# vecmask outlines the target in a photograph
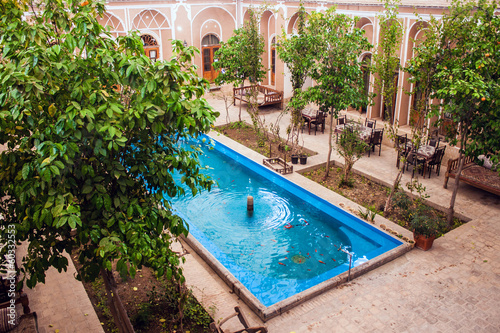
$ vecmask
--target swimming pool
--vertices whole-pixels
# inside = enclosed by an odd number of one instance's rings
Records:
[[[241,284],[245,290],[240,292],[259,304],[252,306],[263,311],[271,307],[280,308],[280,304],[288,304],[299,295],[341,275],[349,269],[349,257],[345,252],[353,254],[353,267],[357,267],[398,247],[403,243],[296,185],[280,175],[251,160],[218,142],[214,141],[209,145],[215,149],[208,149],[207,144],[197,142],[204,147],[204,155],[200,157],[201,164],[209,166],[206,172],[219,183],[211,192],[203,192],[194,197],[172,198],[173,209],[189,224],[190,233],[208,253],[209,260],[216,259],[215,270],[226,270],[223,278],[233,286]],[[254,196],[254,214],[247,213],[247,195]]]

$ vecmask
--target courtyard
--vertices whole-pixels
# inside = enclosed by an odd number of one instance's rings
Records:
[[[264,323],[244,304],[193,250],[188,248],[184,270],[187,283],[198,299],[212,313],[215,322],[233,313],[235,305],[241,307],[254,326],[265,324],[271,332],[373,332],[380,331],[403,332],[423,331],[430,332],[496,332],[500,330],[500,227],[499,223],[500,197],[461,183],[456,205],[456,213],[471,220],[436,240],[431,250],[426,252],[416,249],[348,283],[324,293]],[[27,289],[33,311],[38,312],[40,332],[52,332],[58,329],[62,332],[98,332],[102,330],[80,283],[73,278],[74,266],[65,273],[60,274],[50,268],[46,283],[32,290]],[[389,185],[394,180],[396,153],[389,145],[383,145],[380,158],[377,154],[364,157],[355,164],[355,170]],[[295,172],[285,177],[332,203],[357,210],[356,204]],[[319,153],[309,157],[306,165],[294,165],[294,172],[326,162],[328,126],[324,134],[310,135],[304,132],[304,145]],[[453,187],[443,188],[445,164],[440,174],[421,180],[430,196],[429,200],[434,206],[447,207]],[[257,162],[262,164],[262,156],[222,135],[212,131],[211,136]],[[221,113],[215,125],[226,123],[226,111],[223,101],[207,94],[206,98],[212,106]],[[377,215],[375,225],[385,224],[390,228],[408,236],[410,232]],[[279,109],[267,108],[260,113],[270,121],[279,114]],[[229,107],[229,120],[237,120],[238,105]],[[230,321],[225,328],[239,328],[238,321]],[[406,183],[411,178],[411,172],[404,174],[402,184]],[[249,122],[248,114],[243,111],[243,120]],[[333,153],[334,160],[340,162],[340,157]]]

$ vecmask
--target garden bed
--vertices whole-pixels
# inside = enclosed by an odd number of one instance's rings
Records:
[[[369,211],[381,215],[405,228],[410,229],[408,219],[412,210],[416,208],[413,201],[407,196],[400,194],[395,196],[393,200],[394,208],[388,213],[383,212],[390,188],[353,172],[351,176],[351,186],[345,186],[339,187],[343,175],[342,168],[334,165],[331,165],[328,179],[324,179],[326,169],[324,166],[301,173],[306,177],[366,208],[357,214],[363,217]],[[248,125],[236,125],[234,123],[217,128],[220,132],[251,149],[256,151],[264,155],[269,152],[269,143],[259,143],[259,140],[252,127]],[[439,220],[443,226],[440,231],[440,234],[444,234],[451,229],[446,226],[446,213],[438,209],[427,206],[425,206],[425,214],[430,218]],[[452,229],[467,221],[456,218]],[[272,150],[278,152],[278,143]]]
[[[188,332],[195,333],[210,332],[209,325],[213,321],[211,317],[197,301],[189,290],[186,294],[185,305],[183,313],[183,330],[180,330],[180,314],[178,308],[179,294],[175,284],[163,279],[157,279],[149,268],[144,267],[136,273],[135,279],[122,280],[115,270],[114,274],[120,297],[124,305],[135,331],[152,333],[169,332]],[[100,276],[93,282],[83,282],[84,287],[103,327],[104,331],[109,333],[118,331],[110,311],[107,305],[107,298],[104,283]],[[77,254],[73,253],[72,258],[76,268],[81,267],[75,258]]]
[[[216,127],[215,130],[229,137],[233,140],[269,158],[280,158],[289,164],[291,152],[281,148],[286,146],[286,142],[283,141],[279,142],[272,142],[270,146],[268,141],[266,142],[256,134],[253,127],[245,123],[234,122],[226,125]],[[302,153],[307,156],[312,156],[318,154],[310,149],[303,148]]]

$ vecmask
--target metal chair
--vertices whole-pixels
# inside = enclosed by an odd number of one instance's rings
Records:
[[[432,146],[436,148],[440,146],[439,145],[441,139],[439,136],[438,138],[432,137],[431,139],[430,137],[427,143],[427,145],[428,145]]]
[[[408,167],[411,165],[413,167],[412,172],[412,179],[414,176],[415,170],[419,170],[417,171],[422,175],[423,175],[423,171],[425,167],[425,160],[421,158],[419,158],[416,152],[416,150],[412,149],[407,155],[405,166],[403,169],[404,174],[404,170],[408,171]]]
[[[236,312],[221,320],[218,324],[214,322],[210,324],[210,329],[215,333],[224,333],[224,332],[228,333],[230,331],[224,330],[220,327],[229,320],[234,317],[238,317],[239,321],[245,327],[242,329],[231,331],[231,333],[241,333],[245,332],[250,333],[267,333],[268,331],[265,326],[254,327],[250,327],[249,323],[247,319],[241,310],[239,306],[234,307],[235,311]]]
[[[443,157],[445,152],[446,146],[442,146],[437,148],[432,158],[429,162],[426,163],[427,170],[430,178],[431,171],[436,165],[436,172],[437,176],[439,176],[440,168]]]
[[[337,126],[342,125],[345,127],[348,121],[347,122],[347,117],[346,115],[340,116],[339,114],[339,117],[337,119]],[[338,144],[338,138],[339,132],[336,132],[336,141]]]
[[[376,152],[375,151],[375,147],[379,145],[379,157],[381,153],[381,148],[383,137],[383,129],[373,129],[370,138],[368,154],[368,157],[370,157],[370,151]]]
[[[370,120],[366,118],[365,121],[365,127],[366,127],[370,128],[375,129],[376,125],[376,120]]]
[[[325,115],[322,111],[318,111],[315,118],[312,120],[311,120],[310,124],[315,126],[315,136],[319,125],[321,128],[322,133],[324,133],[325,129]],[[310,133],[310,126],[309,128],[309,135]]]

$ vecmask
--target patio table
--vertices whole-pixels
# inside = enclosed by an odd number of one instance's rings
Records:
[[[422,145],[415,151],[411,142],[407,142],[407,149],[410,154],[415,154],[417,158],[420,158],[424,160],[424,165],[430,161],[433,157],[436,149],[434,146],[428,145]],[[424,166],[423,172],[423,176],[425,179],[425,168]]]
[[[351,128],[356,128],[358,131],[358,137],[362,140],[366,142],[368,142],[372,133],[373,129],[357,123],[348,123],[346,124],[336,125],[335,129],[335,133],[339,134],[343,132],[346,127]]]
[[[313,107],[307,106],[302,110],[302,116],[304,120],[308,125],[308,131],[310,135],[311,126],[311,122],[316,120],[318,113],[323,111],[319,111]]]

